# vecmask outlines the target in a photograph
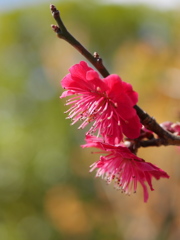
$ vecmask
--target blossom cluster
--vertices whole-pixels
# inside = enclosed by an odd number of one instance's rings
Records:
[[[71,107],[65,112],[68,113],[68,118],[72,120],[72,125],[79,121],[82,121],[78,129],[82,129],[89,125],[90,127],[86,134],[86,144],[82,145],[83,148],[88,147],[98,148],[103,154],[98,161],[91,165],[90,171],[97,170],[96,176],[101,177],[109,183],[114,182],[115,188],[119,189],[128,194],[132,192],[136,192],[138,182],[142,185],[144,193],[144,201],[147,202],[148,198],[148,193],[147,184],[153,191],[152,178],[158,179],[163,178],[169,178],[168,174],[151,163],[146,162],[131,152],[124,142],[124,136],[131,140],[139,137],[142,127],[140,120],[134,108],[134,107],[138,101],[138,94],[133,90],[132,85],[123,81],[118,75],[112,74],[105,78],[101,78],[95,70],[88,66],[86,62],[82,61],[80,63],[73,66],[69,69],[70,73],[63,78],[61,82],[62,87],[66,90],[62,94],[60,98],[70,97],[65,104]]]

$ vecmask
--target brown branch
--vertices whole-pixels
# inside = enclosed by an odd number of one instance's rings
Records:
[[[135,105],[134,107],[138,115],[141,120],[141,123],[148,129],[152,131],[158,135],[158,139],[154,139],[154,142],[155,146],[166,145],[180,145],[180,136],[175,135],[167,131],[158,124],[155,119],[149,116],[146,112],[142,110],[139,106]],[[150,141],[152,144],[153,140]],[[152,146],[151,144],[150,146]]]
[[[54,25],[50,25],[59,38],[63,39],[66,41],[81,53],[100,73],[103,77],[108,77],[109,73],[103,64],[102,60],[96,52],[93,55],[72,36],[67,30],[62,21],[60,17],[60,13],[59,12],[54,5],[50,5],[50,7],[52,14],[58,25],[58,26]],[[145,141],[140,141],[140,145],[138,147],[156,146],[165,145],[165,146],[170,145],[180,145],[180,137],[172,134],[164,129],[157,123],[155,119],[149,116],[146,112],[142,110],[139,106],[135,105],[134,107],[140,119],[142,124],[148,129],[152,131],[157,134],[158,138]]]
[[[138,147],[144,147],[157,146],[155,147],[164,146],[168,145],[165,143],[163,138],[156,138],[158,139],[155,138],[150,140],[140,141],[138,143]]]
[[[94,56],[83,46],[68,32],[62,21],[60,17],[60,13],[59,12],[54,5],[50,5],[50,10],[51,8],[52,15],[56,21],[58,25],[59,26],[51,25],[52,28],[56,33],[58,37],[63,39],[66,41],[76,49],[87,59],[91,62],[94,67],[98,70],[103,77],[106,77],[110,74],[104,66],[102,60],[96,52],[94,55]]]

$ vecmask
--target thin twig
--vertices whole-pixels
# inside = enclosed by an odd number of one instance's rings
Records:
[[[99,58],[99,55],[95,53],[94,57],[84,46],[83,46],[68,32],[62,21],[60,17],[60,13],[59,12],[54,5],[50,5],[50,7],[52,14],[58,25],[59,26],[53,25],[51,25],[52,28],[56,33],[58,37],[63,39],[66,41],[81,53],[85,58],[89,60],[92,64],[100,73],[103,77],[106,77],[110,74],[104,66],[101,58]]]
[[[93,56],[89,51],[76,40],[67,30],[61,19],[59,11],[58,11],[54,5],[50,5],[50,7],[52,14],[58,25],[58,26],[54,25],[50,25],[59,38],[63,39],[66,41],[81,53],[99,72],[103,77],[108,77],[109,73],[103,64],[102,60],[96,52],[95,52]],[[139,147],[155,146],[166,145],[164,146],[171,145],[180,145],[180,137],[172,134],[164,129],[157,123],[155,119],[149,116],[146,112],[142,110],[139,106],[135,105],[134,108],[136,111],[140,119],[142,124],[148,129],[152,131],[157,134],[158,138],[145,141],[140,141],[138,148]]]

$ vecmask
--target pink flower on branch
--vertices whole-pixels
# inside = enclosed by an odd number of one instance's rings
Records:
[[[107,181],[108,184],[114,181],[115,188],[120,189],[127,194],[129,194],[132,192],[136,192],[138,182],[141,184],[144,192],[144,202],[147,202],[148,198],[148,190],[147,185],[149,185],[151,191],[153,191],[152,180],[153,176],[157,180],[161,178],[169,178],[168,174],[156,166],[148,162],[146,162],[142,159],[133,154],[123,143],[119,146],[113,146],[109,144],[104,143],[101,139],[93,136],[87,135],[86,138],[86,144],[81,146],[84,148],[87,147],[92,147],[99,148],[104,155],[100,157],[99,161],[95,162],[90,166],[91,168],[90,173],[95,169],[97,169],[96,177],[101,177]]]
[[[162,123],[161,122],[161,126],[166,130],[176,135],[180,135],[180,122],[172,123],[174,122],[167,121]]]
[[[138,102],[138,94],[133,90],[131,85],[121,80],[119,76],[114,74],[104,78],[100,78],[97,72],[88,66],[86,62],[83,61],[73,66],[69,69],[70,73],[63,78],[61,82],[63,88],[68,89],[61,96],[61,98],[74,95],[72,98],[67,101],[66,105],[71,105],[68,111],[70,120],[72,118],[72,125],[81,119],[82,123],[79,128],[83,128],[93,121],[93,123],[88,132],[90,134],[97,132],[97,135],[103,135],[105,142],[112,144],[120,144],[123,138],[123,134],[132,139],[136,138],[140,135],[141,124],[139,119],[133,106]]]

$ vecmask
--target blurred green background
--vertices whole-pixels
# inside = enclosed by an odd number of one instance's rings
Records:
[[[58,99],[62,91],[59,82],[68,72],[69,67],[84,59],[78,52],[65,42],[57,38],[51,29],[49,24],[55,24],[49,9],[49,4],[37,4],[37,5],[9,11],[0,12],[0,119],[0,239],[5,240],[145,240],[175,240],[180,239],[180,170],[179,166],[180,150],[175,147],[168,147],[141,149],[138,155],[148,161],[156,164],[171,176],[170,180],[153,181],[155,191],[150,193],[149,203],[143,203],[142,191],[140,185],[137,194],[127,196],[107,185],[103,180],[94,178],[95,173],[89,174],[89,166],[98,159],[98,155],[91,155],[91,150],[81,149],[79,145],[84,143],[84,131],[77,130],[78,124],[70,127],[70,120],[64,120],[66,116],[63,112],[67,109],[64,105],[65,100]],[[78,2],[62,2],[56,5],[60,11],[64,22],[70,32],[92,52],[97,51],[103,59],[104,63],[110,72],[119,74],[123,80],[132,84],[135,90],[139,92],[139,105],[160,122],[168,120],[173,121],[180,121],[180,113],[180,11],[159,11],[142,6],[133,6],[103,5],[92,1]]]

